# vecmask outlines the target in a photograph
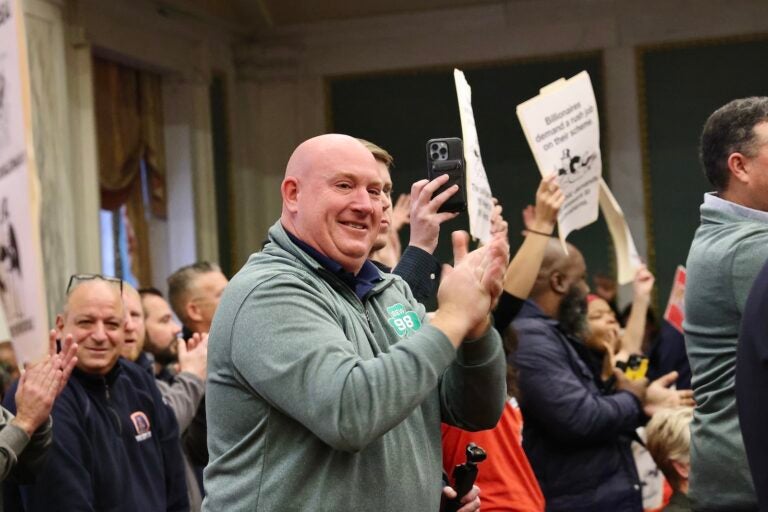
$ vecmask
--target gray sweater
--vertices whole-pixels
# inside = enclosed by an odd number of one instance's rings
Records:
[[[737,345],[742,313],[752,283],[768,257],[768,213],[752,210],[707,194],[701,208],[701,224],[696,233],[688,256],[684,324],[686,346],[692,371],[692,385],[697,405],[691,427],[691,467],[689,496],[696,510],[736,510],[756,508],[756,500],[738,420],[734,383]]]
[[[4,408],[0,407],[0,481],[4,481],[8,477],[13,475],[18,482],[25,483],[34,478],[34,473],[44,463],[48,449],[52,442],[52,421],[50,417],[45,423],[38,428],[31,438],[21,429],[10,423],[15,416]]]
[[[457,352],[440,330],[428,325],[423,306],[416,302],[406,284],[398,277],[386,273],[362,302],[342,281],[293,244],[278,221],[270,230],[270,242],[263,252],[254,254],[229,284],[218,307],[209,338],[209,373],[207,393],[210,462],[205,471],[206,496],[202,509],[208,511],[374,511],[437,511],[441,492],[441,421],[471,430],[492,428],[500,416],[505,402],[505,361],[498,333],[492,329],[480,339],[465,344]]]

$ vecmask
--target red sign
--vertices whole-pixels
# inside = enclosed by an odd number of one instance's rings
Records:
[[[674,278],[669,300],[664,315],[664,319],[677,329],[681,333],[683,333],[684,309],[684,302],[686,275],[686,269],[682,266],[678,266]]]

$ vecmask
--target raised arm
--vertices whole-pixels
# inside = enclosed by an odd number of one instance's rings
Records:
[[[4,481],[9,475],[21,483],[31,482],[44,462],[52,440],[52,423],[50,416],[56,397],[61,393],[77,361],[76,355],[77,347],[70,335],[65,339],[60,353],[56,353],[56,342],[57,334],[55,330],[49,333],[49,354],[46,359],[30,367],[23,373],[14,396],[13,410],[15,417],[7,410],[2,411],[6,425],[0,431],[0,475]]]
[[[537,191],[535,208],[529,205],[523,212],[524,221],[526,228],[524,241],[507,268],[504,278],[504,290],[494,315],[495,326],[499,332],[503,333],[518,313],[524,300],[528,297],[533,286],[544,256],[546,246],[556,224],[558,212],[564,200],[564,196],[556,180],[556,174],[542,180]]]
[[[625,361],[632,354],[638,354],[642,353],[642,343],[644,338],[647,315],[650,302],[650,296],[655,282],[655,278],[651,272],[647,270],[646,266],[642,265],[636,272],[633,284],[634,295],[629,317],[623,333],[620,340],[621,347],[616,357],[618,361]]]
[[[505,236],[497,232],[489,246],[467,254],[468,238],[467,232],[455,232],[452,237],[456,267],[447,271],[440,289],[440,306],[433,320],[433,324],[440,325],[443,320],[467,319],[471,314],[478,315],[474,326],[465,336],[467,340],[459,346],[456,360],[446,371],[441,380],[440,386],[442,422],[472,431],[493,428],[501,414],[506,397],[506,363],[498,332],[491,327],[488,312],[494,305],[501,292],[501,277],[508,260],[508,246]],[[479,285],[489,291],[487,297],[478,298],[471,290]],[[476,269],[483,268],[481,281]]]
[[[526,229],[526,235],[523,243],[512,260],[506,271],[504,279],[504,291],[521,299],[527,298],[535,282],[544,254],[547,243],[555,228],[559,210],[564,200],[564,196],[556,180],[555,174],[541,180],[536,195],[536,204],[535,208],[529,205],[523,213]]]
[[[410,222],[410,240],[399,261],[391,272],[400,276],[410,287],[416,299],[423,303],[434,297],[436,290],[436,278],[440,271],[440,264],[432,255],[437,246],[441,223],[454,218],[457,214],[448,212],[438,213],[437,209],[458,190],[455,186],[433,197],[436,190],[448,180],[448,175],[443,175],[431,181],[421,180],[413,184],[407,201],[399,199],[393,214],[393,225],[404,222],[403,208],[407,205],[411,208],[406,222]],[[396,212],[400,220],[395,219]]]
[[[439,308],[431,325],[426,324],[423,307],[415,301],[406,287],[402,288],[402,305],[413,311],[423,325],[408,336],[390,345],[389,350],[373,356],[366,333],[356,326],[339,322],[337,310],[317,285],[290,274],[279,275],[253,288],[238,309],[232,332],[232,360],[241,378],[268,402],[300,423],[333,448],[355,453],[399,424],[434,391],[445,371],[457,357],[456,349],[464,339],[494,337],[487,320],[494,295],[500,293],[505,254],[503,246],[490,246],[470,255],[441,284]],[[384,337],[390,325],[374,314],[371,318],[373,332]],[[489,352],[500,343],[497,335],[489,341]],[[503,407],[504,393],[502,372],[499,413]],[[482,340],[477,340],[481,349],[486,346]],[[368,308],[382,307],[375,303]]]

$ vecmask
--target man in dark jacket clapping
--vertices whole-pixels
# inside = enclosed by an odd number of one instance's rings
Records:
[[[72,339],[78,345],[76,366],[69,381],[52,408],[53,440],[48,459],[41,469],[35,484],[16,489],[6,485],[9,497],[20,497],[27,512],[89,510],[134,512],[139,511],[189,511],[176,419],[164,403],[152,376],[138,366],[119,357],[124,340],[126,324],[134,320],[126,316],[121,297],[122,281],[97,275],[78,275],[71,279],[66,306],[55,322],[60,339]],[[21,504],[6,502],[7,509],[18,510]],[[9,399],[8,408],[13,412],[17,405]]]
[[[675,398],[675,393],[664,388],[662,378],[649,386],[646,380],[631,381],[620,372],[615,373],[615,386],[607,386],[600,377],[603,353],[594,353],[584,343],[586,328],[586,267],[581,253],[570,244],[566,255],[556,239],[549,241],[532,293],[513,324],[519,343],[512,360],[518,369],[519,402],[524,416],[523,444],[546,500],[546,511],[591,512],[639,512],[643,511],[641,488],[630,446],[635,431],[656,408]]]

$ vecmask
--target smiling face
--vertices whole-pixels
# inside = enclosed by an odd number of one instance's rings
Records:
[[[57,317],[56,323],[61,339],[71,334],[78,344],[77,359],[77,367],[84,372],[91,374],[105,375],[113,368],[121,352],[124,341],[125,316],[119,289],[114,283],[97,280],[93,280],[79,285],[70,292],[65,311]]]
[[[365,261],[380,231],[383,212],[383,185],[375,159],[365,147],[353,138],[340,135],[325,135],[311,139],[300,145],[291,157],[281,189],[283,197],[283,214],[281,219],[285,228],[306,243],[340,264],[348,272],[357,273]]]

